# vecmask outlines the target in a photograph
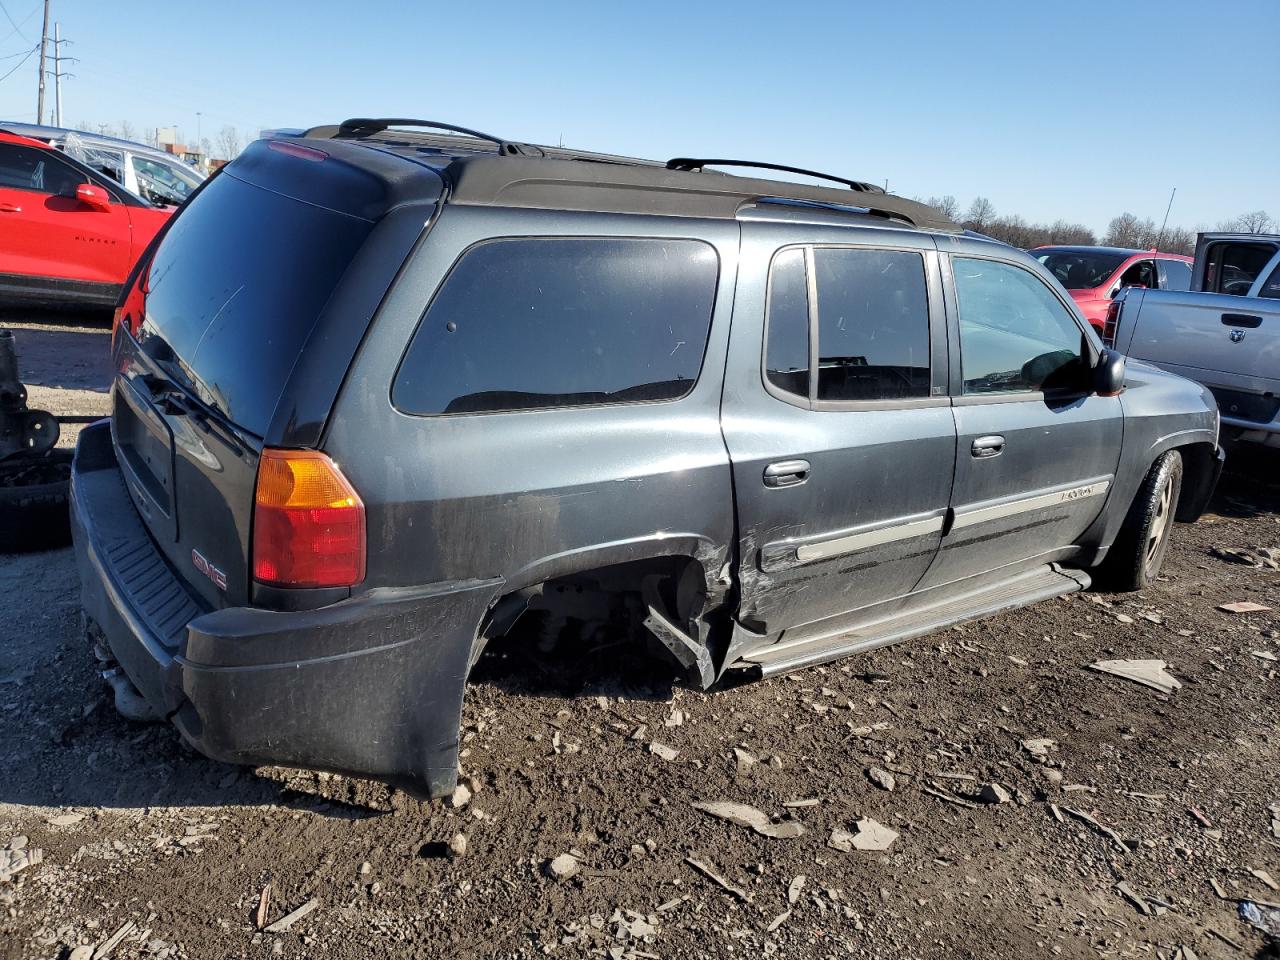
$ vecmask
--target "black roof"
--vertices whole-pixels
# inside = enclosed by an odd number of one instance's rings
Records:
[[[1105,254],[1122,255],[1126,257],[1142,253],[1152,253],[1150,249],[1141,249],[1088,245],[1058,245],[1050,244],[1035,248],[1030,252],[1041,251],[1050,251],[1066,253],[1091,254]]]
[[[781,199],[874,215],[932,231],[959,233],[961,228],[931,206],[889,194],[872,184],[776,164],[717,159],[678,158],[663,162],[506,140],[461,127],[428,121],[393,119],[358,119],[286,134],[307,139],[352,142],[411,159],[436,171],[449,185],[448,203],[460,204],[734,219],[742,207],[769,199]],[[712,165],[761,167],[828,179],[843,185],[838,188],[740,176],[704,169]]]

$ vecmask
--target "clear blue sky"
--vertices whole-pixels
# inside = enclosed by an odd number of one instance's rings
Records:
[[[357,115],[405,115],[450,121],[514,138],[645,156],[710,155],[772,160],[880,182],[905,195],[988,196],[999,211],[1035,220],[1067,218],[1100,230],[1120,211],[1162,219],[1171,187],[1179,188],[1170,223],[1195,229],[1260,207],[1280,218],[1280,0],[1037,3],[1027,0],[758,3],[505,2],[440,3],[232,0],[196,5],[176,0],[52,0],[76,75],[64,87],[64,121],[178,127],[194,141],[199,110],[206,138],[228,123],[255,135],[261,127],[310,125]],[[17,64],[39,36],[39,0],[0,0],[21,31],[0,14],[0,77]],[[35,115],[36,70],[34,57],[0,83],[0,117],[31,121]]]

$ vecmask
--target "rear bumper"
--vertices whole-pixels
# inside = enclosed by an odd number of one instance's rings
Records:
[[[121,667],[153,708],[170,719],[195,748],[211,758],[232,763],[275,764],[322,769],[383,780],[436,796],[448,794],[456,783],[459,723],[473,636],[502,581],[470,581],[407,589],[377,589],[318,610],[285,613],[254,608],[205,609],[159,553],[132,504],[116,461],[107,424],[88,427],[80,436],[71,484],[72,529],[86,613],[98,624]]]

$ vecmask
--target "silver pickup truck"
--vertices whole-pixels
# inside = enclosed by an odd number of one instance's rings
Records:
[[[1211,390],[1219,404],[1225,436],[1280,447],[1280,236],[1214,233],[1199,236],[1190,292],[1127,288],[1112,303],[1107,316],[1104,339],[1121,352],[1201,382]]]

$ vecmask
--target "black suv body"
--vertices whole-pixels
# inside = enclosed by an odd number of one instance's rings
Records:
[[[1172,520],[1198,517],[1221,468],[1216,407],[1200,386],[1105,351],[1058,283],[1025,254],[962,232],[931,209],[849,180],[838,189],[718,174],[689,159],[657,164],[447,133],[398,130],[376,120],[258,141],[188,202],[134,272],[113,339],[113,418],[82,433],[73,476],[73,522],[86,611],[145,700],[205,754],[232,762],[273,762],[373,776],[442,796],[454,787],[465,679],[484,642],[529,614],[609,630],[624,620],[648,631],[705,687],[731,669],[776,674],[1086,586],[1096,569],[1137,588],[1158,571]]]

